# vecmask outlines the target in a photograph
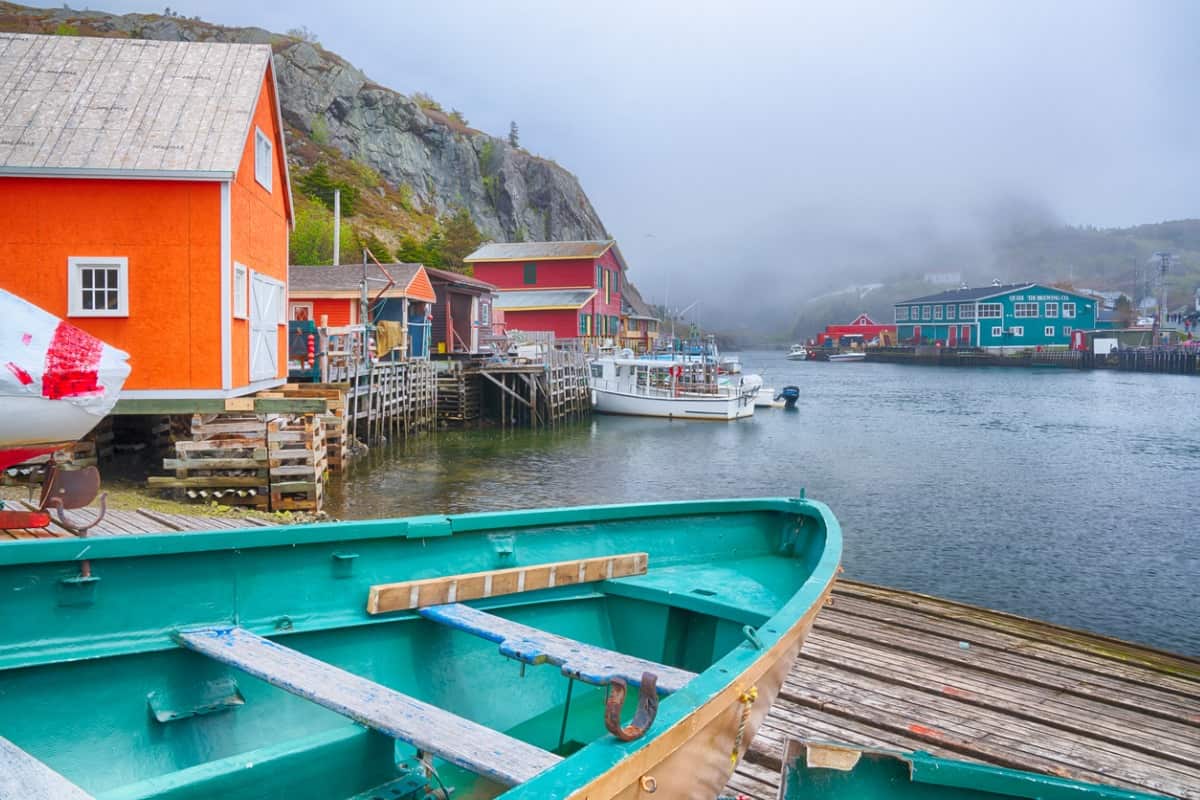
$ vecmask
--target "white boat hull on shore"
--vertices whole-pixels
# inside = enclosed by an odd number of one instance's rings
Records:
[[[89,334],[13,294],[0,289],[0,351],[4,368],[0,370],[0,470],[50,452],[83,437],[111,411],[130,370],[125,353],[109,346]]]

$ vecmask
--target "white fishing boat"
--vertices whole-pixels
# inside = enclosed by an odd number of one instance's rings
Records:
[[[730,420],[752,416],[755,408],[754,400],[762,384],[761,380],[747,384],[745,379],[718,381],[711,367],[675,360],[602,357],[591,362],[590,386],[594,410],[598,413],[658,417],[673,419]]]
[[[865,353],[861,352],[846,352],[842,353],[835,353],[828,356],[829,362],[857,362],[865,360]]]
[[[789,360],[799,360],[797,361],[807,360],[809,355],[807,349],[804,345],[794,344],[791,347],[786,357]]]
[[[777,393],[774,388],[763,386],[754,398],[754,404],[756,408],[780,408],[784,407],[783,401],[775,399]]]
[[[15,295],[0,289],[0,378],[0,470],[52,452],[83,437],[111,411],[130,372],[126,354]]]
[[[737,355],[727,355],[719,357],[718,364],[719,371],[728,374],[738,374],[742,373],[742,366],[740,359]]]

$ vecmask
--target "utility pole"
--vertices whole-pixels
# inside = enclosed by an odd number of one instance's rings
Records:
[[[340,263],[340,189],[334,189],[334,201],[333,248],[333,265],[337,267]]]
[[[1167,276],[1172,254],[1166,251],[1160,251],[1153,254],[1159,261],[1159,296],[1158,311],[1153,329],[1154,331],[1153,344],[1158,345],[1159,335],[1165,331],[1167,310]]]

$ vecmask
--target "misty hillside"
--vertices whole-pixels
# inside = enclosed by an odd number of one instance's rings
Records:
[[[316,35],[303,29],[281,34],[257,28],[230,28],[176,15],[110,13],[65,8],[45,9],[0,2],[0,31],[65,35],[125,37],[166,40],[266,43],[273,47],[296,206],[297,229],[293,237],[293,261],[316,264],[331,258],[332,189],[341,188],[344,214],[343,253],[354,252],[357,239],[384,257],[395,255],[450,266],[479,240],[578,239],[605,237],[608,233],[575,176],[550,160],[540,158],[503,139],[473,129],[462,112],[443,109],[434,98],[419,94],[409,97],[377,84],[343,58],[321,47]]]
[[[1025,281],[1051,283],[1101,291],[1120,291],[1132,297],[1157,296],[1159,261],[1153,253],[1168,251],[1174,256],[1167,278],[1169,305],[1173,307],[1190,302],[1200,284],[1200,220],[1190,219],[1115,229],[1080,227],[1031,227],[1009,231],[991,242],[990,252],[972,263],[957,264],[940,261],[928,265],[927,273],[961,272],[964,281],[972,285],[984,285],[996,278],[1005,283]],[[880,322],[892,320],[892,303],[943,289],[923,281],[923,272],[913,272],[861,285],[862,289],[844,285],[799,302],[790,332],[791,339],[809,338],[830,323],[846,323],[864,311]]]

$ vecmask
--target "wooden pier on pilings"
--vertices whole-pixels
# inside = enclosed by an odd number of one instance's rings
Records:
[[[349,436],[367,444],[403,439],[420,432],[431,430],[436,422],[437,400],[437,381],[435,366],[426,359],[405,359],[395,357],[375,360],[354,359],[327,365],[328,379],[346,385],[345,410],[345,424]]]
[[[1121,348],[1115,352],[1117,369],[1125,371],[1150,372],[1177,374],[1200,374],[1200,347],[1158,347],[1156,348]]]
[[[866,360],[872,362],[940,366],[1055,367],[1077,369],[1089,368],[1093,365],[1085,352],[1058,348],[1038,350],[1032,349],[997,352],[976,348],[949,348],[923,345],[915,347],[883,347],[866,349]]]
[[[482,408],[491,412],[502,427],[550,428],[571,420],[579,419],[591,412],[586,362],[581,353],[552,349],[541,364],[504,364],[484,363],[479,366],[478,373],[482,381]]]
[[[440,427],[456,427],[493,423],[505,428],[528,427],[536,429],[551,428],[563,423],[586,416],[591,410],[587,360],[583,352],[567,347],[555,347],[552,341],[538,345],[532,357],[483,358],[440,363],[437,374],[437,420]]]

